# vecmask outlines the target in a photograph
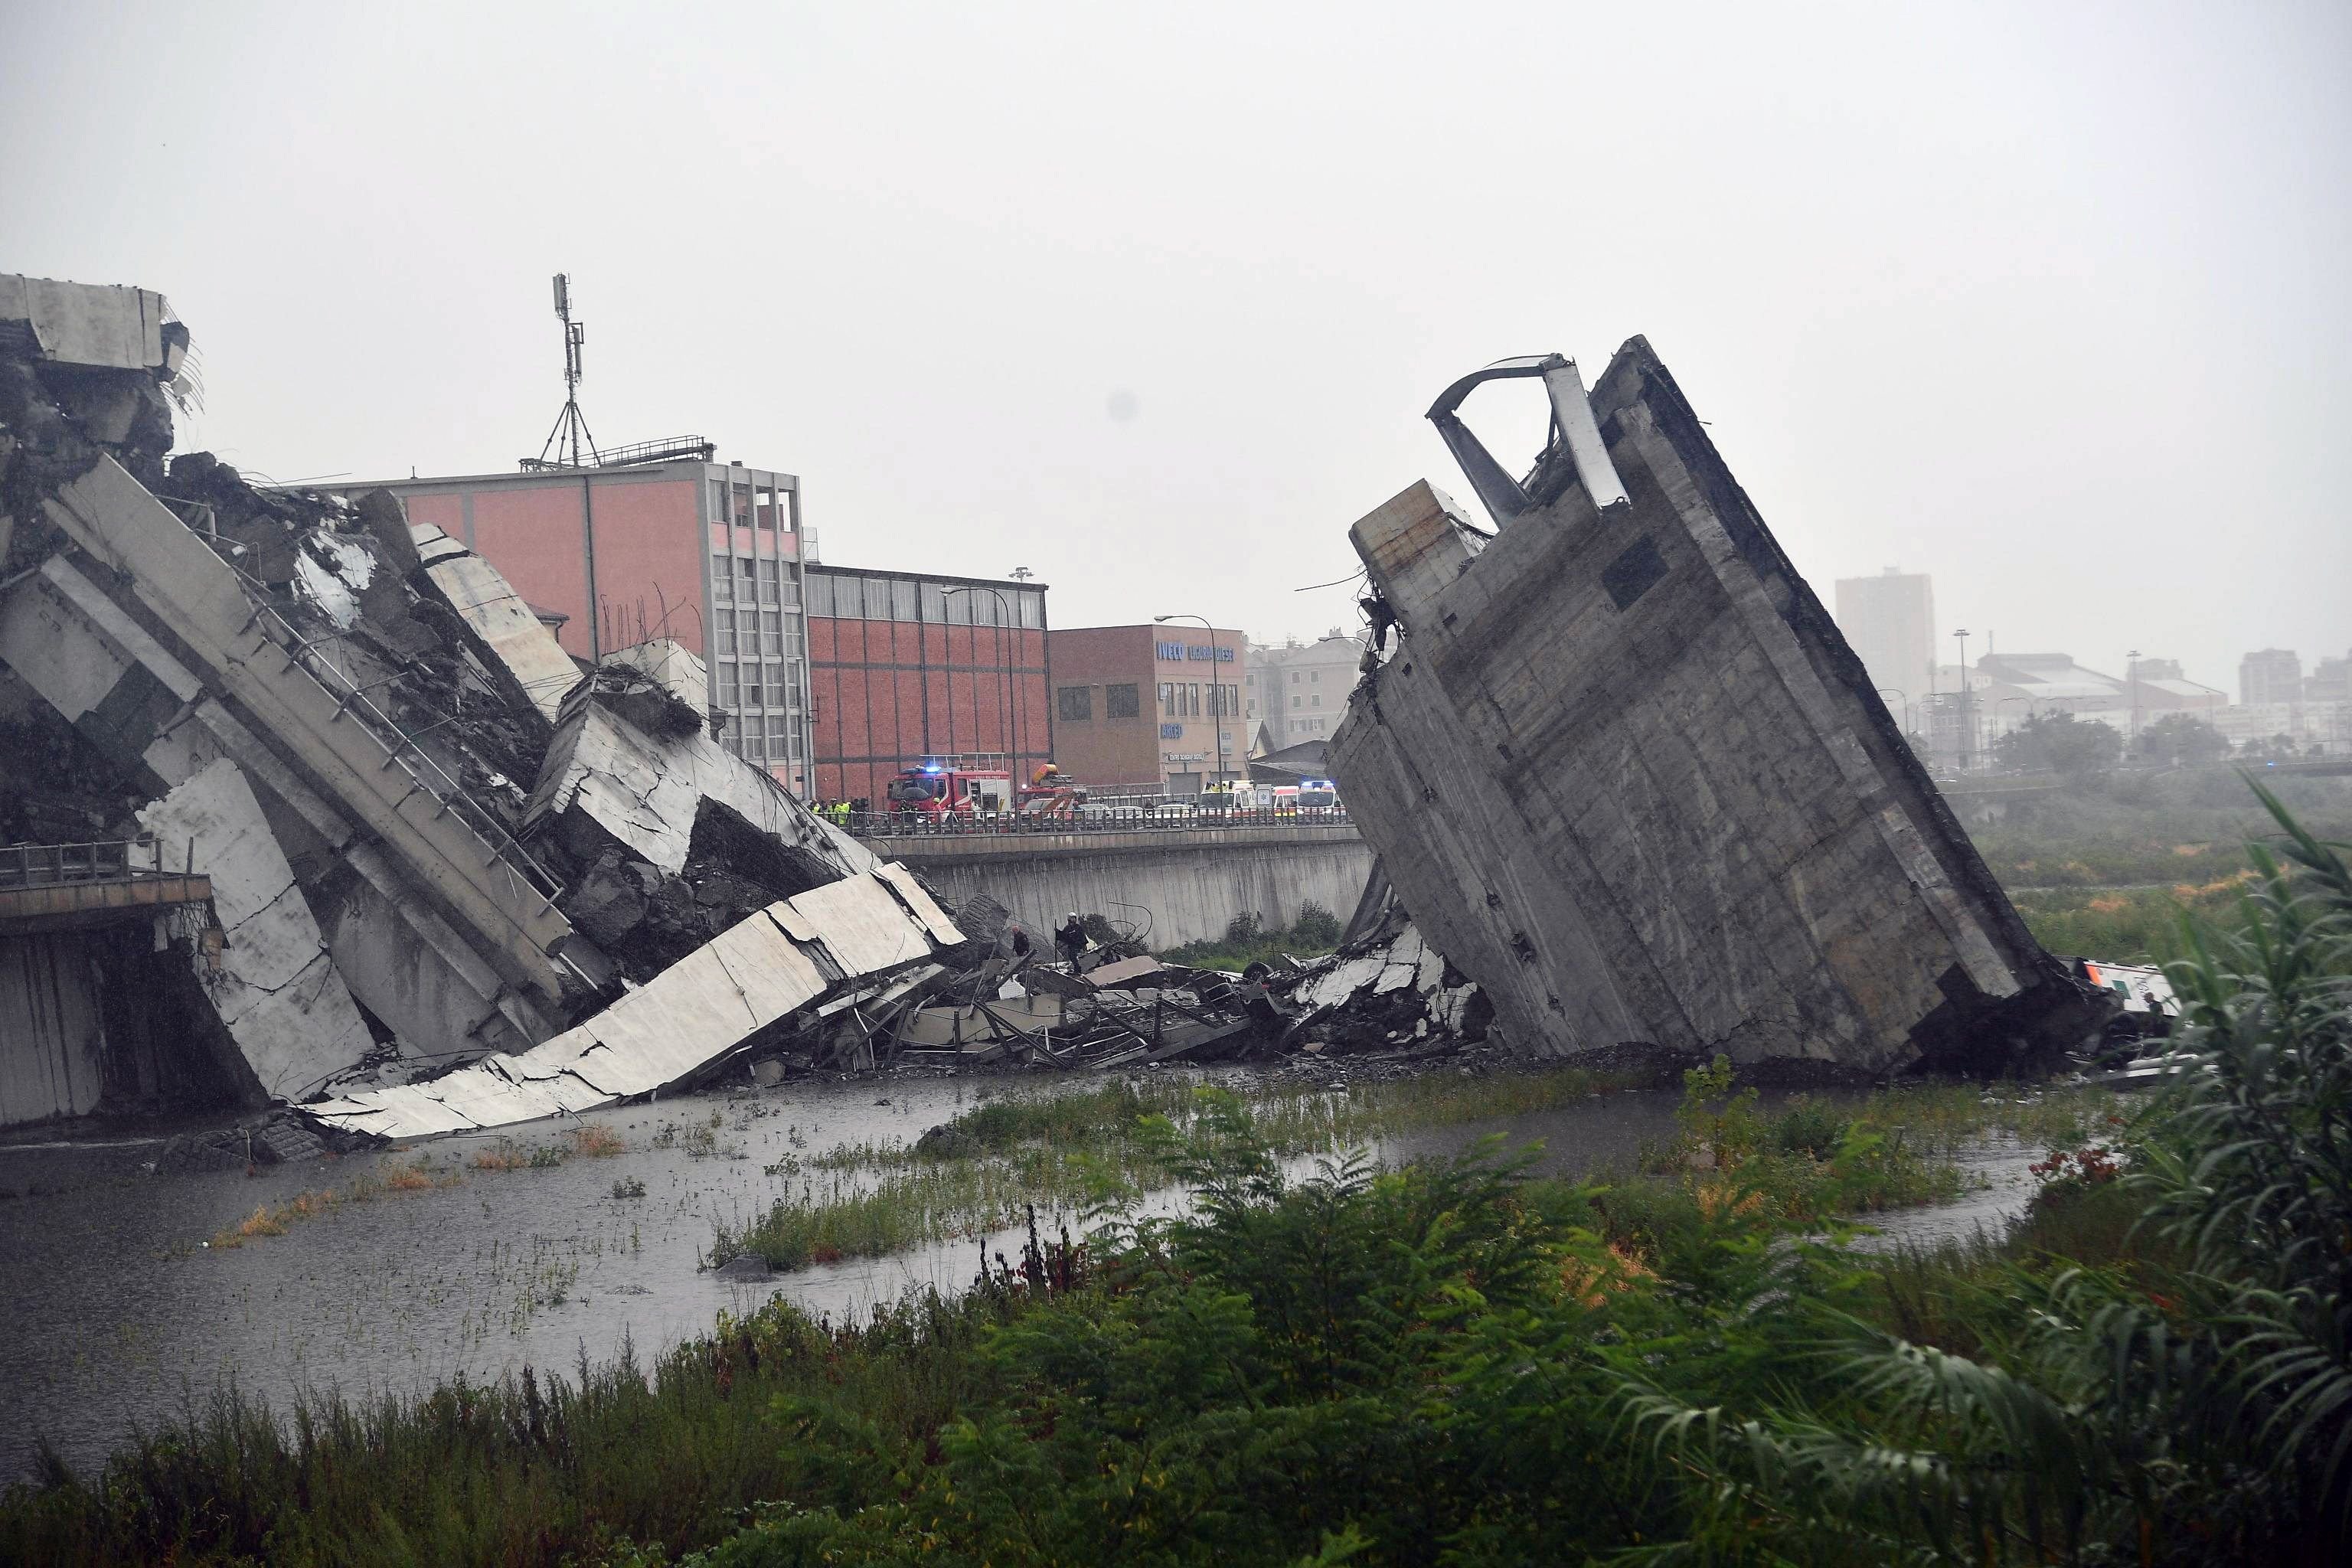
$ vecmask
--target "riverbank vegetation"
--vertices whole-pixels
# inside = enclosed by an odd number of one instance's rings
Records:
[[[1386,1172],[1336,1155],[1302,1175],[1272,1149],[1252,1105],[1214,1091],[1124,1133],[1192,1195],[1165,1214],[1108,1189],[1079,1247],[1038,1243],[957,1297],[919,1296],[844,1325],[813,1321],[780,1299],[663,1356],[361,1405],[323,1399],[277,1417],[228,1396],[128,1446],[99,1479],[52,1472],[0,1500],[0,1559],[14,1561],[698,1564],[1177,1563],[1499,1564],[1541,1562],[2172,1564],[2344,1560],[2352,1513],[2352,879],[2340,850],[2305,834],[2256,863],[2245,930],[2200,939],[2178,970],[2188,1066],[2125,1121],[2082,1108],[2047,1159],[2028,1215],[1999,1238],[1885,1255],[1854,1248],[1843,1216],[1905,1195],[1988,1098],[1948,1089],[1912,1100],[1902,1123],[1812,1100],[1766,1112],[1711,1065],[1691,1072],[1673,1141],[1603,1186],[1541,1179],[1501,1148]],[[1067,1109],[1000,1114],[1000,1152],[1087,1118]]]
[[[715,1268],[749,1255],[782,1272],[850,1258],[887,1256],[929,1243],[971,1239],[1017,1225],[1034,1208],[1051,1225],[1077,1222],[1110,1200],[1135,1202],[1172,1187],[1159,1127],[1189,1131],[1219,1099],[1201,1096],[1189,1078],[1118,1079],[1093,1089],[1037,1098],[1007,1096],[987,1100],[914,1142],[850,1143],[793,1164],[802,1185],[750,1222],[719,1221],[707,1261]],[[2062,1089],[1998,1093],[1960,1086],[1926,1086],[1879,1092],[1849,1108],[1802,1100],[1778,1117],[1759,1117],[1752,1094],[1731,1096],[1724,1068],[1698,1074],[1692,1093],[1720,1088],[1727,1110],[1706,1146],[1745,1160],[1790,1216],[1880,1209],[1958,1197],[1963,1184],[1949,1158],[1964,1141],[2002,1131],[2043,1146],[2066,1143],[2113,1106],[2106,1091]],[[1605,1071],[1559,1067],[1459,1076],[1449,1072],[1331,1089],[1311,1082],[1258,1078],[1234,1080],[1256,1144],[1276,1161],[1333,1154],[1402,1134],[1546,1112],[1657,1083],[1654,1068]],[[1641,1162],[1650,1173],[1678,1168],[1690,1151],[1678,1142]]]

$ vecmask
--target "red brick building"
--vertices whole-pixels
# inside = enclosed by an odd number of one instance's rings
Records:
[[[798,481],[793,475],[689,458],[610,466],[381,481],[402,500],[411,522],[433,524],[495,565],[529,604],[562,616],[558,639],[576,658],[593,659],[650,638],[671,637],[707,660],[710,705],[729,716],[720,741],[804,797],[811,793],[802,574],[806,535],[800,518]],[[352,495],[377,487],[368,483],[331,487]]]
[[[1205,631],[1195,624],[1171,623],[1054,631],[1046,637],[1054,701],[1055,761],[1089,789],[1196,796],[1207,783],[1247,778],[1248,735],[1241,699],[1247,667],[1246,637],[1235,630]]]
[[[1055,759],[1055,726],[1047,699],[1045,588],[1043,584],[809,564],[805,573],[811,700],[812,796],[824,801],[865,799],[880,805],[889,777],[926,755],[967,757],[984,766],[1007,768],[1020,781],[1039,763]]]

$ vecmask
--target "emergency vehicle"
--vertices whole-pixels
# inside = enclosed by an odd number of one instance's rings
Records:
[[[887,807],[892,814],[929,818],[1008,811],[1013,807],[1013,779],[1008,770],[977,765],[974,759],[928,756],[895,775],[886,788]]]

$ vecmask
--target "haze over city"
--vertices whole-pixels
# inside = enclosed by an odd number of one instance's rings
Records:
[[[194,332],[206,394],[181,442],[277,479],[499,471],[537,450],[562,398],[548,276],[568,270],[588,330],[583,406],[607,444],[697,431],[744,463],[797,472],[829,561],[986,574],[1033,568],[1061,626],[1192,612],[1273,638],[1354,622],[1349,579],[1347,525],[1418,476],[1467,496],[1421,413],[1441,385],[1497,356],[1559,349],[1596,370],[1627,335],[1646,333],[1815,589],[1892,564],[1934,576],[1938,622],[2116,670],[2135,647],[2225,689],[2248,647],[2345,651],[2352,320],[2339,280],[2352,240],[2352,16],[2335,5],[2235,6],[1540,6],[959,10],[712,5],[691,15],[622,7],[16,7],[0,56],[0,136],[18,151],[0,200],[12,268],[163,289]],[[1513,463],[1540,438],[1540,400],[1524,384],[1475,394],[1466,415]]]

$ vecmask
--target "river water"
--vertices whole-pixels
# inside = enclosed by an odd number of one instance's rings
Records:
[[[748,1310],[778,1289],[813,1311],[851,1312],[922,1284],[961,1288],[978,1267],[973,1241],[818,1267],[761,1284],[730,1284],[698,1269],[717,1221],[745,1222],[809,1181],[808,1162],[835,1145],[912,1138],[990,1094],[1063,1093],[1100,1080],[1079,1078],[895,1079],[684,1097],[588,1114],[626,1141],[625,1152],[542,1168],[479,1172],[468,1163],[493,1140],[446,1139],[391,1152],[241,1172],[150,1175],[157,1145],[0,1147],[1,1240],[9,1267],[0,1276],[0,1483],[24,1475],[41,1436],[87,1474],[132,1431],[202,1403],[227,1381],[282,1411],[302,1392],[408,1393],[460,1374],[475,1379],[608,1358],[631,1341],[641,1357],[709,1329],[719,1308]],[[1643,1142],[1672,1136],[1675,1092],[1620,1093],[1552,1111],[1394,1137],[1373,1152],[1385,1162],[1452,1152],[1486,1132],[1545,1146],[1539,1170],[1570,1173],[1629,1164]],[[257,1209],[415,1161],[420,1152],[462,1180],[337,1206],[232,1250],[202,1244]],[[1966,1229],[2019,1207],[2027,1152],[1992,1149],[1979,1159],[1993,1188],[1960,1209],[1921,1212],[1898,1230]],[[520,1130],[522,1145],[558,1141],[551,1125]],[[990,1250],[1015,1250],[1010,1235],[989,1238]],[[644,1196],[614,1196],[628,1183],[643,1184]]]

